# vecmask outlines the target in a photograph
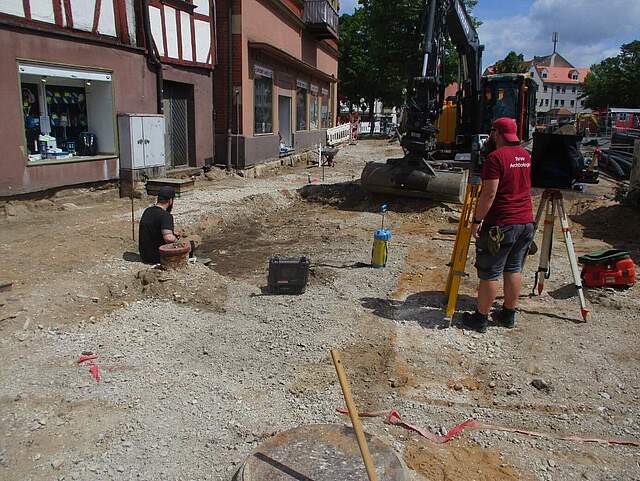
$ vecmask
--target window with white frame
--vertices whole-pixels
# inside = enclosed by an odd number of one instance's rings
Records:
[[[273,70],[256,65],[254,68],[254,134],[264,134],[273,133]]]
[[[29,161],[34,162],[46,160],[62,160],[81,157],[91,157],[98,154],[109,155],[116,155],[115,118],[111,72],[33,63],[19,63],[18,68],[26,148]]]

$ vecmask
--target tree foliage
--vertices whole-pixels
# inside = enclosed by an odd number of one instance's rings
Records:
[[[503,60],[499,60],[495,65],[495,73],[523,73],[527,72],[528,68],[524,62],[524,58],[523,54],[518,54],[514,51],[510,51]]]
[[[640,107],[640,39],[623,45],[618,56],[607,58],[598,64],[592,66],[591,72],[587,75],[583,90],[586,97],[585,106],[595,110],[608,107],[621,107],[636,108]]]
[[[359,0],[359,6],[352,15],[341,15],[340,26],[339,92],[341,97],[352,103],[359,103],[363,97],[368,105],[374,100],[380,100],[386,105],[399,105],[403,103],[406,90],[410,80],[418,75],[420,56],[421,24],[425,8],[425,0],[399,0],[391,2],[387,0]],[[456,79],[458,68],[458,56],[452,43],[448,42],[444,59],[445,71],[445,83]],[[465,0],[465,4],[469,10],[477,4],[477,0]]]

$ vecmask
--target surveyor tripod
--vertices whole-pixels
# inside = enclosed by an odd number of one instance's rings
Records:
[[[536,215],[535,222],[534,235],[537,230],[544,214],[543,240],[540,249],[540,259],[533,289],[533,295],[537,292],[539,296],[543,291],[545,280],[549,278],[551,273],[550,267],[552,254],[553,234],[556,215],[559,219],[564,238],[567,254],[580,304],[582,317],[586,323],[589,316],[576,257],[568,219],[565,208],[562,191],[557,189],[547,189],[543,192],[541,201]]]

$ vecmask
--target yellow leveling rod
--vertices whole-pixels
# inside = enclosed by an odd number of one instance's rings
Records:
[[[477,200],[479,196],[481,185],[477,180],[470,180],[467,185],[463,207],[460,219],[454,247],[449,265],[449,270],[445,292],[447,299],[447,304],[446,317],[451,325],[452,318],[455,312],[456,308],[459,289],[462,277],[466,275],[465,270],[471,239],[471,233]]]

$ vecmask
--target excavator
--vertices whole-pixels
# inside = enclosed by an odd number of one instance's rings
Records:
[[[513,117],[518,124],[520,138],[524,141],[530,140],[535,123],[536,85],[529,74],[507,74],[482,76],[481,72],[483,47],[462,0],[427,0],[421,32],[419,76],[413,79],[406,106],[402,110],[399,128],[403,157],[367,163],[361,175],[361,183],[364,189],[371,192],[425,198],[462,203],[469,175],[477,175],[481,165],[481,149],[489,134],[492,122],[499,117]],[[445,99],[444,68],[445,46],[450,39],[455,46],[459,57],[458,88],[455,98]]]

